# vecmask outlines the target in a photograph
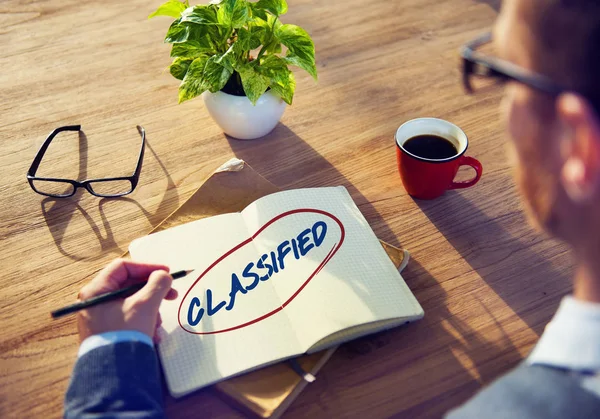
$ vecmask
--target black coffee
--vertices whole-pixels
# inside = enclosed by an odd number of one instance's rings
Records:
[[[428,159],[444,159],[455,156],[458,152],[455,146],[448,140],[442,137],[434,135],[419,135],[409,139],[403,144],[403,148],[410,153],[416,156]]]

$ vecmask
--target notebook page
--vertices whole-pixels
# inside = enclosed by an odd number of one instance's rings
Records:
[[[265,228],[255,240],[257,248],[264,254],[275,252],[277,256],[283,253],[284,268],[271,278],[278,294],[305,350],[330,334],[361,324],[396,318],[417,318],[422,316],[422,309],[381,246],[377,238],[344,187],[291,190],[277,193],[261,199],[250,205],[241,213],[250,232]],[[303,251],[295,251],[294,246],[298,247],[301,240],[304,244]]]
[[[382,331],[407,323],[411,320],[421,318],[419,317],[414,318],[412,315],[409,321],[407,317],[402,317],[378,321],[351,327],[332,334],[325,337],[308,348],[307,353],[311,354],[336,345],[370,334],[376,333]]]
[[[129,249],[133,259],[148,262],[166,264],[173,271],[184,269],[196,269],[193,273],[184,278],[174,281],[173,286],[179,293],[177,300],[162,302],[160,310],[162,320],[161,341],[158,348],[170,393],[179,396],[222,379],[273,361],[300,353],[299,343],[286,315],[270,316],[251,327],[245,325],[281,306],[279,298],[272,287],[259,281],[252,290],[244,293],[234,286],[234,276],[241,279],[245,264],[257,259],[258,252],[249,238],[246,226],[239,214],[225,214],[188,223],[135,240]]]

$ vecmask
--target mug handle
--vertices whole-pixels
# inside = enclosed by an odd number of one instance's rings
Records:
[[[476,173],[473,179],[467,181],[457,182],[452,181],[449,189],[458,189],[467,188],[472,186],[476,184],[480,179],[482,175],[483,168],[480,162],[474,158],[467,156],[462,156],[459,163],[459,167],[462,166],[469,166],[473,168]]]

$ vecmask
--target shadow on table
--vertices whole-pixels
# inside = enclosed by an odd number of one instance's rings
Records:
[[[148,211],[137,201],[127,196],[114,198],[101,198],[99,205],[99,211],[104,217],[104,206],[110,203],[127,203],[137,206],[140,211],[147,219],[153,227],[163,221],[166,216],[170,213],[173,208],[179,208],[179,197],[176,186],[166,168],[152,147],[147,143],[147,147],[160,167],[161,170],[164,174],[167,181],[167,186],[160,202],[155,212],[152,213]]]
[[[415,324],[362,338],[342,346],[331,361],[325,367],[326,374],[320,375],[316,383],[308,387],[302,397],[303,401],[322,405],[323,412],[334,409],[324,397],[334,397],[334,389],[347,386],[363,386],[369,392],[369,380],[385,375],[382,381],[372,385],[377,386],[386,381],[399,389],[416,388],[413,382],[415,376],[403,375],[407,367],[417,368],[429,378],[421,381],[424,387],[414,397],[420,400],[427,392],[426,383],[449,383],[445,395],[452,396],[422,403],[406,411],[406,417],[437,416],[469,397],[484,383],[489,382],[521,359],[521,355],[507,336],[490,342],[483,340],[478,332],[456,318],[447,310],[445,293],[438,283],[418,262],[412,259],[403,274],[425,311],[425,318]],[[280,124],[274,131],[263,139],[247,142],[228,138],[231,147],[237,157],[243,159],[274,184],[288,188],[306,186],[326,186],[340,184],[346,187],[380,238],[396,246],[402,247],[392,230],[362,194],[328,161],[285,125]],[[433,363],[423,357],[423,353],[432,354]],[[337,382],[327,394],[330,379]],[[398,406],[411,406],[412,399]],[[502,334],[502,326],[496,325]],[[299,409],[303,408],[301,404],[295,404]],[[489,362],[495,358],[499,362]]]
[[[232,150],[236,156],[251,165],[255,170],[272,183],[282,188],[289,189],[304,187],[331,186],[341,185],[346,187],[355,202],[379,238],[397,247],[402,247],[396,236],[366,197],[342,174],[325,158],[289,128],[285,125],[280,123],[269,135],[257,140],[247,141],[239,140],[226,136]]]
[[[98,258],[102,256],[107,252],[122,252],[118,247],[114,239],[113,233],[107,220],[103,213],[100,214],[102,226],[106,236],[103,236],[101,229],[90,214],[77,203],[81,194],[86,192],[78,191],[75,196],[66,199],[60,199],[48,197],[41,201],[41,206],[42,212],[54,241],[57,248],[61,254],[68,257],[73,260],[82,260],[90,258]],[[69,240],[65,240],[65,233],[68,226],[78,212],[88,224],[99,246],[92,254],[88,254],[88,250],[91,248],[89,240],[76,240],[77,242],[69,243]],[[81,239],[79,237],[73,239]]]
[[[526,304],[540,298],[540,281],[545,281],[549,284],[564,284],[566,289],[570,281],[566,273],[558,271],[550,262],[530,248],[530,244],[516,238],[501,226],[498,221],[490,218],[458,192],[450,192],[435,200],[427,201],[415,201],[424,213],[464,259],[507,305],[533,330],[540,335],[545,325],[535,310],[527,310]],[[520,224],[527,225],[526,217],[520,212]]]
[[[61,254],[73,260],[96,259],[104,257],[107,252],[119,255],[125,253],[116,243],[110,223],[105,214],[105,205],[111,202],[116,205],[125,203],[136,205],[153,226],[159,223],[169,211],[169,209],[179,206],[179,196],[175,185],[169,173],[147,140],[146,145],[159,165],[167,180],[167,186],[156,212],[150,213],[136,200],[127,197],[113,198],[100,198],[98,204],[98,212],[101,220],[96,219],[79,204],[82,194],[89,193],[80,188],[72,198],[57,198],[47,197],[41,201],[41,210],[57,248]],[[80,131],[79,136],[79,168],[78,179],[86,179],[88,156],[86,135]],[[88,223],[89,229],[81,229],[83,234],[89,233],[82,238],[82,234],[67,238],[66,231],[73,220]],[[79,213],[82,218],[75,217]]]
[[[316,382],[307,388],[301,399],[306,403],[317,403],[324,412],[335,411],[336,392],[360,387],[365,394],[383,391],[380,400],[397,408],[395,418],[440,417],[446,412],[471,397],[479,388],[519,362],[521,357],[517,349],[503,331],[501,324],[496,326],[502,337],[491,342],[482,338],[480,334],[447,310],[446,303],[446,293],[435,278],[415,259],[411,259],[402,275],[423,307],[426,316],[416,323],[365,337],[342,345],[324,369]],[[295,404],[300,410],[304,406]],[[432,393],[429,387],[436,387]]]

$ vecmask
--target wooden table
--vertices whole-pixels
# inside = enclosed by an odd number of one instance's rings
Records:
[[[161,44],[169,19],[145,20],[160,1],[4,0],[0,5],[0,165],[2,169],[0,212],[1,276],[0,301],[0,417],[58,417],[79,344],[73,317],[51,322],[48,312],[73,300],[81,286],[109,261],[125,251],[130,241],[148,232],[188,197],[215,168],[234,155],[245,160],[280,188],[345,185],[380,238],[410,250],[413,258],[403,276],[425,309],[426,317],[418,323],[344,345],[288,411],[288,417],[437,417],[519,362],[528,353],[570,285],[571,260],[564,246],[541,236],[528,226],[514,187],[498,113],[499,96],[465,97],[459,83],[458,46],[492,26],[499,2],[416,0],[289,0],[290,11],[282,21],[302,25],[316,40],[319,84],[297,71],[298,88],[294,103],[273,133],[260,141],[246,142],[227,139],[212,121],[200,99],[177,106],[177,81],[164,71],[169,62],[169,47]],[[460,125],[471,139],[469,154],[481,160],[485,174],[478,186],[425,202],[416,202],[405,193],[397,173],[393,135],[400,123],[419,116],[441,117]],[[50,148],[39,174],[85,178],[126,174],[133,170],[139,145],[136,123],[147,128],[148,144],[141,180],[136,192],[123,200],[99,199],[85,192],[64,200],[47,199],[31,191],[24,174],[46,135],[57,126],[81,123],[86,135],[64,134]],[[207,416],[234,417],[241,415],[206,389],[176,403],[169,399],[168,412],[171,417]]]

